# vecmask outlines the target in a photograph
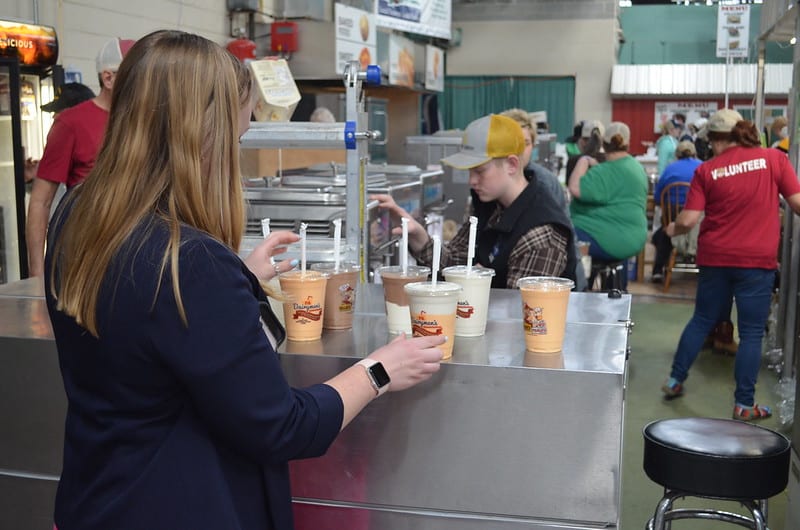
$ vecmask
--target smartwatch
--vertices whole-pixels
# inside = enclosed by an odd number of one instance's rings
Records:
[[[382,363],[373,359],[367,358],[355,363],[364,367],[371,384],[376,392],[376,396],[379,396],[388,391],[391,380]]]

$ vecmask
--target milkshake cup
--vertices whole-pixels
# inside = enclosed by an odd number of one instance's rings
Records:
[[[327,277],[324,273],[316,271],[304,271],[294,270],[279,275],[282,293],[288,299],[283,304],[284,320],[288,339],[294,341],[312,341],[320,339],[322,334],[322,323]]]
[[[340,263],[338,272],[335,272],[335,263],[325,262],[310,265],[312,270],[322,272],[328,275],[325,298],[325,305],[323,313],[323,328],[335,330],[340,329],[351,329],[356,300],[356,290],[358,283],[358,273],[361,267],[354,263],[348,262]]]
[[[430,273],[430,267],[408,265],[406,274],[403,274],[402,266],[388,266],[377,269],[383,285],[389,333],[396,334],[404,332],[408,334],[412,333],[409,309],[409,300],[403,288],[408,283],[425,281]]]
[[[553,277],[526,277],[518,280],[517,285],[521,292],[523,311],[523,325],[527,350],[535,352],[557,352],[562,350],[566,321],[566,317],[570,291],[574,286],[574,282],[568,279]]]
[[[406,283],[404,289],[409,298],[412,329],[414,337],[436,335],[443,335],[447,337],[447,341],[439,347],[442,351],[444,360],[452,357],[456,322],[456,311],[462,288],[459,284],[448,282],[438,282],[434,285],[430,282]]]
[[[453,266],[446,268],[442,271],[446,281],[456,283],[462,286],[463,290],[459,298],[456,319],[455,335],[462,337],[472,337],[484,335],[487,319],[491,284],[495,271],[491,269],[474,267],[470,270],[465,266]]]

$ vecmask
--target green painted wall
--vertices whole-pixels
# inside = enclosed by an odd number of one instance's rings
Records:
[[[725,63],[725,58],[717,58],[715,49],[717,14],[717,6],[652,5],[621,8],[620,23],[626,41],[620,45],[618,64],[694,64]],[[792,63],[792,47],[785,43],[767,42],[766,61],[772,63]],[[755,62],[757,51],[757,38],[759,33],[761,5],[752,5],[750,17],[750,59],[746,62]]]

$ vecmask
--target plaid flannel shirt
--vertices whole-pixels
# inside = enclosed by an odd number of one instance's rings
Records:
[[[566,266],[568,235],[557,225],[546,224],[535,227],[524,234],[516,243],[509,257],[506,288],[516,288],[517,279],[528,276],[559,276]],[[442,247],[440,263],[441,268],[456,265],[465,265],[467,260],[469,233],[469,223],[463,223],[454,237]],[[423,265],[430,266],[432,262],[433,244],[430,239],[419,252],[411,252],[415,259]],[[494,226],[504,210],[499,205],[488,221],[488,226]]]

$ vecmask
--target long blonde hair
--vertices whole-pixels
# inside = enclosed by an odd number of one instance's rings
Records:
[[[71,211],[54,246],[51,272],[51,290],[59,310],[75,318],[78,323],[97,337],[97,304],[100,290],[112,261],[140,223],[151,215],[162,219],[169,228],[169,240],[163,255],[158,283],[159,289],[167,268],[171,276],[174,296],[182,319],[187,322],[179,288],[178,265],[182,224],[204,231],[234,250],[238,249],[244,229],[245,216],[239,169],[238,120],[240,106],[249,95],[250,79],[245,68],[220,46],[202,37],[178,31],[157,31],[142,38],[128,52],[116,76],[106,133],[93,170],[82,185],[73,191]]]

